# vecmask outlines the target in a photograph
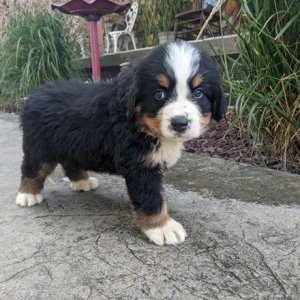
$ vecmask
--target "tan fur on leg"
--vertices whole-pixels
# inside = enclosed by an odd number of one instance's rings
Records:
[[[167,211],[167,205],[165,200],[164,200],[161,212],[157,214],[153,215],[147,215],[143,213],[137,213],[137,221],[138,225],[150,240],[156,244],[161,246],[165,244],[176,244],[180,243],[184,241],[187,235],[184,229],[181,224],[170,218]]]
[[[145,215],[147,214],[141,212],[137,212],[137,224],[142,230],[146,230],[151,228],[160,227],[166,224],[169,219],[169,216],[167,210],[167,204],[165,199],[164,199],[161,211],[160,213],[153,215]]]
[[[64,173],[69,177],[69,178],[71,182],[70,184],[71,188],[75,191],[89,191],[97,188],[99,184],[97,179],[93,177],[89,177],[88,173],[84,170],[79,169],[74,167],[67,163],[63,164]]]
[[[38,172],[36,177],[31,179],[32,178],[23,177],[21,178],[21,182],[18,195],[16,199],[16,203],[21,206],[32,206],[36,204],[41,203],[43,199],[41,193],[46,177],[51,174],[54,170],[56,166],[55,162],[54,164],[44,163]]]

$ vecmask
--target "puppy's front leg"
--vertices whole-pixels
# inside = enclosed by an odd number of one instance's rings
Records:
[[[129,194],[135,208],[137,216],[137,224],[151,241],[158,245],[171,244],[175,244],[183,242],[186,237],[186,233],[182,225],[168,216],[167,205],[165,198],[161,195],[161,189],[162,175],[158,169],[143,169],[141,170],[136,170],[132,173],[126,176],[126,182]]]

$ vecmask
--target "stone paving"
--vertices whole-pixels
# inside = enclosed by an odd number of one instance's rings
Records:
[[[123,178],[96,174],[101,186],[96,191],[84,193],[72,192],[59,169],[47,183],[44,193],[46,199],[41,205],[30,208],[20,208],[14,204],[19,181],[22,152],[18,116],[0,112],[0,299],[194,299],[300,299],[300,176],[245,165],[200,155],[184,154],[180,162],[165,175],[165,193],[168,198],[170,215],[183,224],[188,234],[186,242],[177,246],[160,247],[148,242],[136,227]]]

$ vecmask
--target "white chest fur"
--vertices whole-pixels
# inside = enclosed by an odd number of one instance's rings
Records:
[[[160,165],[168,168],[172,166],[177,162],[181,155],[181,151],[183,147],[183,142],[163,139],[158,147],[154,148],[152,152],[147,156],[146,161],[149,165],[153,166]]]

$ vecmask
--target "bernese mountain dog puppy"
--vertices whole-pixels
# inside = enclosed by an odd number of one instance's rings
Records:
[[[157,47],[147,56],[133,63],[120,72],[118,76],[110,81],[86,84],[79,81],[63,81],[48,83],[34,90],[25,102],[21,115],[21,124],[23,131],[23,158],[21,183],[16,201],[19,206],[32,206],[42,202],[41,194],[46,177],[60,164],[70,180],[72,189],[78,191],[87,191],[98,188],[97,179],[89,176],[87,171],[104,172],[122,175],[125,179],[129,195],[135,209],[137,224],[150,240],[158,245],[179,243],[185,241],[186,233],[182,225],[175,221],[168,215],[166,199],[162,192],[162,176],[163,170],[175,164],[180,157],[184,142],[200,136],[208,126],[212,119],[218,121],[223,117],[227,106],[223,94],[220,76],[215,63],[204,51],[189,43],[180,41],[168,43]]]

